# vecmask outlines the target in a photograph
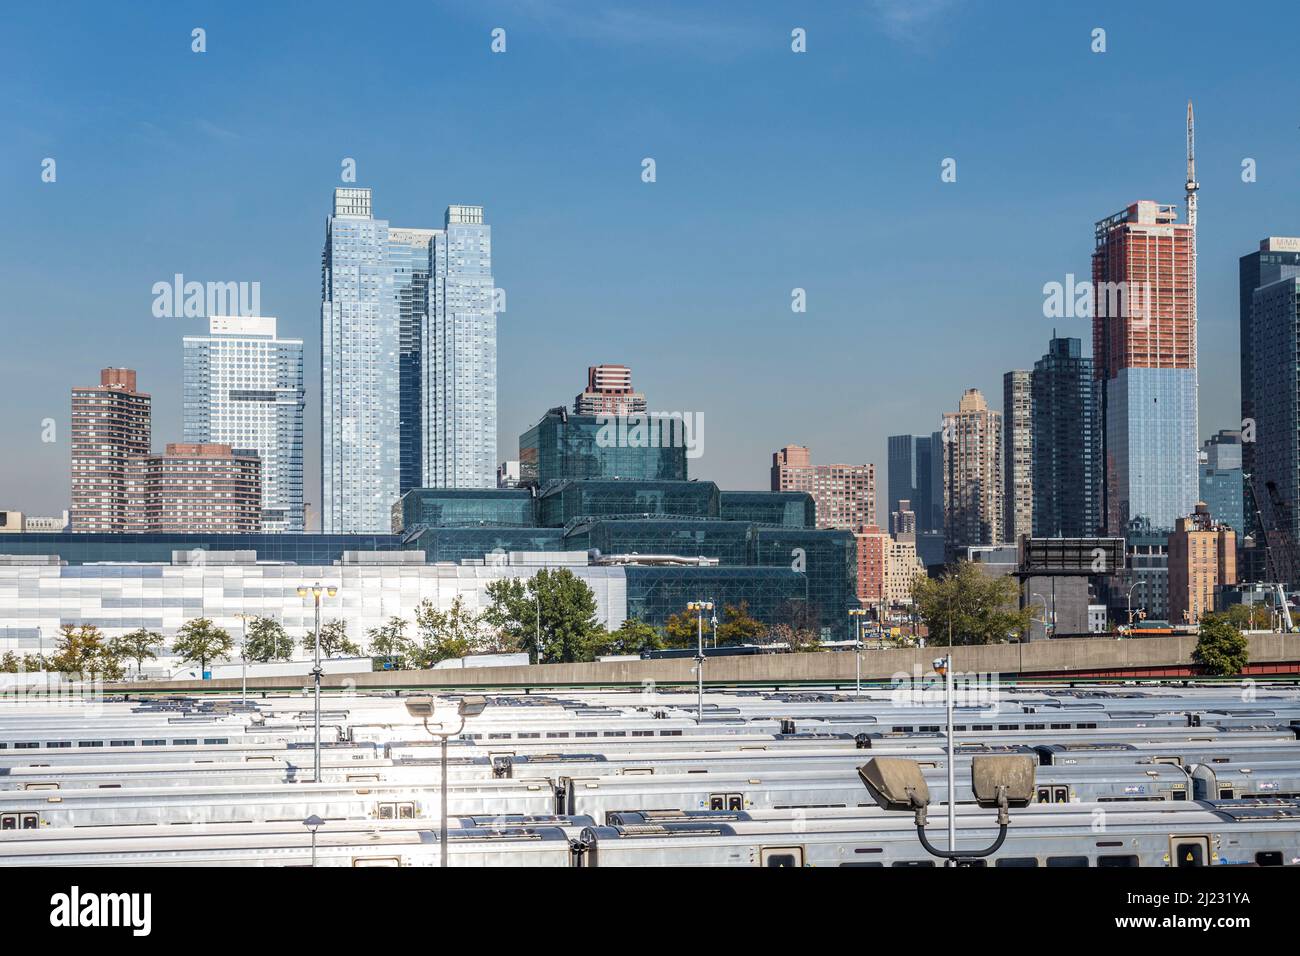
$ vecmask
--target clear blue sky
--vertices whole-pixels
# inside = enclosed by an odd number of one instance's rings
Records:
[[[343,157],[353,157],[381,215],[402,226],[435,226],[448,202],[482,203],[493,229],[496,280],[509,296],[499,327],[501,457],[515,457],[518,434],[550,406],[572,401],[591,362],[627,362],[655,410],[704,412],[704,453],[692,473],[731,487],[765,487],[771,450],[790,442],[811,445],[816,461],[876,462],[883,475],[887,434],[930,431],[966,386],[979,386],[999,408],[1001,375],[1042,355],[1054,323],[1042,316],[1042,284],[1088,274],[1093,222],[1142,197],[1182,205],[1185,100],[1196,101],[1200,195],[1201,425],[1205,434],[1238,421],[1236,261],[1266,235],[1300,235],[1300,114],[1292,92],[1300,11],[1293,2],[1227,4],[935,0],[792,3],[427,2],[404,4],[23,4],[8,10],[0,42],[5,230],[0,231],[1,421],[0,506],[45,514],[67,507],[69,387],[95,382],[101,365],[132,365],[155,400],[154,445],[180,439],[181,338],[204,320],[153,318],[151,286],[179,272],[196,281],[260,281],[263,311],[308,343],[308,500],[317,501],[319,260],[325,220]],[[1086,320],[1057,320],[1057,331],[1089,340]],[[791,313],[791,288],[807,289],[808,312]],[[792,28],[806,28],[808,53],[790,52]],[[207,53],[190,52],[192,28],[207,29]],[[41,444],[41,421],[56,418],[59,441]],[[42,158],[57,159],[57,183],[41,183]],[[492,28],[506,29],[507,53],[489,51]],[[1092,28],[1107,30],[1107,53],[1090,52]],[[944,157],[957,159],[957,183],[939,181]],[[1241,182],[1242,158],[1257,160],[1258,182]],[[658,182],[641,182],[642,158],[656,159]]]

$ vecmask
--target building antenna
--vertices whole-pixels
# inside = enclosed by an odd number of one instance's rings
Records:
[[[1191,316],[1193,363],[1195,363],[1197,317],[1197,192],[1199,188],[1195,173],[1195,130],[1193,105],[1190,98],[1187,105],[1186,134],[1187,169],[1185,189],[1187,222],[1190,228],[1191,238]]]

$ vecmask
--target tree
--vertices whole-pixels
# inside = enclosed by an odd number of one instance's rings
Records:
[[[700,638],[698,612],[683,609],[669,616],[666,621],[663,629],[667,646],[672,647],[697,647]],[[709,630],[709,626],[705,623],[705,631]]]
[[[293,640],[279,621],[273,618],[264,616],[255,618],[246,624],[246,628],[243,655],[244,659],[250,662],[264,663],[277,660],[291,660],[293,653]]]
[[[543,569],[525,583],[517,579],[503,579],[489,583],[487,590],[491,603],[480,618],[511,646],[534,655],[537,662],[570,662],[592,659],[602,632],[596,617],[596,597],[587,585],[566,567],[557,570]],[[542,647],[537,646],[537,634],[540,629]]]
[[[157,659],[157,653],[164,645],[164,638],[159,634],[142,627],[125,635],[113,638],[109,643],[110,652],[115,658],[136,661],[137,678],[141,673],[144,659]]]
[[[393,669],[403,670],[409,668],[416,651],[414,643],[405,633],[409,623],[401,617],[393,616],[385,624],[368,630],[366,635],[368,642],[370,655],[374,658],[382,658],[391,663]]]
[[[1193,660],[1214,676],[1230,676],[1241,673],[1248,661],[1248,641],[1226,616],[1217,614],[1206,614],[1201,620],[1198,642],[1193,654]]]
[[[233,640],[225,630],[214,625],[207,617],[188,620],[179,630],[173,646],[173,652],[185,662],[199,664],[200,672],[206,672],[210,662],[229,658],[234,645]]]
[[[430,667],[442,660],[462,658],[476,652],[484,644],[479,618],[465,607],[460,595],[454,598],[450,608],[444,612],[427,599],[421,602],[416,611],[416,625],[419,632],[419,640],[408,652],[417,667]]]
[[[595,649],[599,654],[622,655],[634,655],[639,656],[645,651],[661,649],[664,645],[664,640],[658,629],[651,625],[634,618],[628,618],[614,631],[605,633],[599,647]]]
[[[822,650],[822,645],[817,632],[809,628],[797,628],[787,623],[781,623],[774,626],[769,633],[772,643],[785,643],[791,653],[800,653],[813,652]]]
[[[759,642],[767,629],[763,623],[748,614],[748,601],[742,600],[739,605],[724,605],[722,618],[717,629],[717,644],[749,644]]]
[[[61,625],[59,637],[55,641],[56,652],[50,661],[51,669],[65,673],[86,675],[93,679],[100,677],[111,680],[120,678],[124,674],[119,660],[95,625]]]
[[[1270,608],[1260,602],[1255,604],[1235,604],[1228,607],[1226,617],[1229,622],[1239,630],[1270,630],[1272,626],[1272,614]]]
[[[1010,634],[1020,634],[1030,625],[1031,609],[1017,609],[1018,588],[1015,580],[1008,576],[986,574],[971,561],[959,561],[940,578],[918,577],[913,587],[913,599],[921,618],[929,630],[931,646],[947,645],[950,633],[953,645],[1004,643]]]
[[[320,652],[323,658],[338,656],[361,656],[361,648],[348,638],[346,621],[339,619],[333,619],[322,625],[320,635]],[[314,631],[308,631],[303,638],[303,648],[314,657],[316,640]]]

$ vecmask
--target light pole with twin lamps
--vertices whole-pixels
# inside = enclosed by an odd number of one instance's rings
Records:
[[[321,599],[323,593],[331,598],[337,596],[337,588],[332,586],[324,587],[317,583],[309,587],[303,585],[297,588],[298,595],[304,599],[310,595],[314,597],[315,613],[314,652],[314,666],[312,672],[314,679],[314,771],[313,782],[321,783],[320,736],[320,695],[322,670],[320,660]]]
[[[697,612],[697,647],[696,664],[698,691],[697,724],[703,724],[703,704],[704,688],[703,671],[705,658],[703,640],[703,616],[706,611],[712,612],[715,604],[711,601],[694,601],[687,604],[687,610]]]
[[[410,716],[421,719],[425,730],[431,735],[439,737],[441,742],[441,806],[440,867],[447,867],[449,854],[448,839],[448,738],[462,731],[466,718],[482,714],[488,700],[481,694],[461,697],[458,706],[459,723],[455,730],[446,730],[441,722],[436,730],[429,726],[429,719],[434,713],[434,698],[427,696],[408,697],[404,703]]]

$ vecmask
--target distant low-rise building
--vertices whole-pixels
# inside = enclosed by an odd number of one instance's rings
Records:
[[[137,532],[166,532],[220,534],[253,533],[262,531],[261,463],[255,452],[234,452],[228,444],[167,444],[165,454],[140,456],[131,459],[127,483],[129,530]]]
[[[1173,624],[1198,624],[1203,614],[1214,611],[1217,589],[1236,583],[1236,532],[1229,526],[1214,519],[1205,503],[1199,501],[1192,515],[1177,520],[1175,529],[1168,539],[1169,619]]]

